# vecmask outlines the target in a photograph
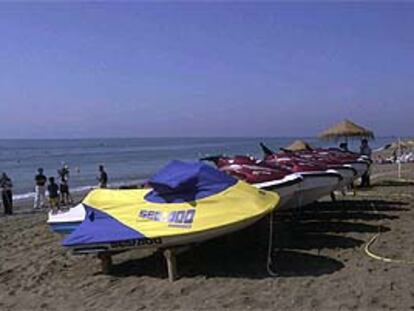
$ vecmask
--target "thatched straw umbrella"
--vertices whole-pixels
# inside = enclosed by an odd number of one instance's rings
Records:
[[[297,140],[295,141],[287,147],[283,148],[285,150],[294,151],[311,150],[313,149],[310,144],[302,140]]]
[[[414,140],[404,140],[406,141],[400,140],[398,140],[394,142],[387,145],[378,151],[382,151],[383,155],[388,157],[395,154],[399,156],[404,152],[407,151],[413,151],[414,147]]]
[[[338,140],[342,138],[346,139],[356,137],[362,138],[373,139],[374,137],[373,132],[348,120],[345,120],[322,132],[319,137],[323,139],[334,139]]]
[[[400,149],[403,150],[409,147],[408,146],[404,141],[398,141],[398,140],[386,146],[384,149],[385,150],[389,152],[394,152]]]
[[[401,140],[397,140],[386,147],[385,150],[392,151],[398,150],[399,149],[403,150],[410,149],[414,148],[414,140],[407,140],[405,141]]]
[[[390,157],[392,155],[393,158],[396,157],[395,160],[396,160],[401,157],[401,156],[404,152],[409,151],[414,149],[414,140],[409,140],[403,141],[399,139],[398,140],[388,145],[383,149],[383,153],[382,155],[386,157]],[[400,180],[401,176],[401,161],[399,160],[397,161],[396,161],[398,169],[398,177]]]

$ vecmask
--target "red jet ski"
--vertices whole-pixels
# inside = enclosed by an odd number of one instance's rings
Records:
[[[354,180],[358,177],[357,170],[350,166],[348,166],[346,161],[340,158],[335,158],[329,154],[325,154],[311,151],[304,152],[292,152],[295,156],[303,160],[312,162],[324,165],[328,169],[334,170],[339,173],[343,177],[338,186],[339,190],[340,189],[344,188],[352,184]]]
[[[274,191],[279,194],[280,198],[279,208],[284,209],[297,207],[296,204],[295,196],[301,187],[302,177],[297,174],[293,174],[288,170],[278,167],[269,167],[265,166],[258,160],[252,157],[246,156],[236,156],[232,157],[220,156],[208,157],[201,159],[211,161],[216,164],[217,168],[237,178],[245,181],[253,185],[258,188],[270,191]]]
[[[324,158],[328,158],[332,161],[336,161],[346,167],[350,167],[354,169],[356,173],[354,180],[360,177],[369,169],[370,164],[370,160],[358,154],[350,152],[347,152],[337,148],[330,148],[326,149],[320,148],[313,150],[313,153],[319,156]]]
[[[342,180],[341,174],[334,170],[329,168],[322,163],[301,158],[297,156],[292,152],[283,152],[275,153],[263,144],[260,145],[265,153],[265,157],[263,162],[266,166],[271,167],[280,166],[291,171],[291,172],[299,174],[303,177],[303,181],[298,197],[298,205],[301,206],[307,205],[316,201],[322,197],[328,195],[334,191],[339,187]]]

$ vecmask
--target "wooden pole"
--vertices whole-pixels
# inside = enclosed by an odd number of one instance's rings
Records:
[[[108,253],[99,253],[98,256],[101,262],[101,267],[102,271],[104,274],[108,274],[110,271],[112,267],[112,256]]]
[[[398,139],[398,157],[397,161],[398,169],[398,179],[401,179],[401,141],[399,137]]]
[[[176,257],[174,253],[171,249],[166,249],[163,254],[166,260],[168,273],[168,278],[170,282],[172,282],[176,279],[177,275],[176,262]]]
[[[188,250],[191,247],[187,246],[181,246],[183,247],[179,247],[167,249],[164,250],[163,254],[167,264],[168,276],[169,281],[171,282],[175,281],[178,277],[177,268],[176,255]]]

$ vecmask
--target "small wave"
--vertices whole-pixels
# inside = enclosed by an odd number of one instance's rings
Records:
[[[138,180],[133,180],[127,181],[110,183],[108,186],[110,188],[118,188],[122,186],[129,185],[138,185],[142,184],[145,180],[141,179],[136,179]],[[13,195],[13,200],[17,201],[21,200],[34,199],[35,195],[35,192],[27,192],[29,193],[17,194]],[[96,185],[86,185],[88,186],[83,186],[77,187],[70,189],[70,192],[73,193],[86,192],[99,187]],[[46,192],[46,195],[48,195],[48,192]]]
[[[34,192],[30,192],[32,193],[29,193],[13,195],[13,200],[18,201],[18,200],[22,200],[32,198],[34,198],[35,193]]]
[[[13,200],[19,201],[17,200],[23,200],[33,198],[35,197],[35,192],[27,192],[29,193],[19,194],[13,195]],[[75,193],[84,192],[98,187],[96,186],[81,186],[83,187],[78,187],[71,189],[71,193]],[[48,195],[48,192],[46,192],[46,195]]]

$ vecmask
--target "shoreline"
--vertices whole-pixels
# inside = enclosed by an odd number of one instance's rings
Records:
[[[109,184],[107,188],[118,189],[124,187],[141,187],[143,186],[146,179],[142,179],[138,180],[132,179],[134,180],[122,181],[118,182]],[[93,186],[89,185],[87,186],[83,186],[72,188],[74,189],[71,188],[70,192],[72,196],[78,196],[86,193],[98,188],[98,186]],[[16,202],[23,202],[29,200],[34,200],[35,194],[35,192],[28,192],[30,193],[18,194],[13,194],[13,201]]]
[[[37,168],[42,167],[46,176],[53,176],[57,180],[57,171],[65,162],[69,167],[71,175],[69,181],[72,192],[77,191],[78,188],[92,187],[97,185],[98,164],[102,164],[106,167],[110,182],[116,186],[121,183],[139,183],[155,173],[170,160],[177,159],[195,161],[204,156],[222,154],[251,154],[260,158],[262,154],[257,144],[262,141],[275,149],[288,145],[293,140],[301,137],[282,138],[241,137],[237,138],[199,138],[187,139],[183,138],[171,139],[113,139],[108,141],[104,139],[62,141],[58,140],[47,141],[43,143],[36,141],[27,141],[23,143],[18,141],[0,141],[2,157],[2,164],[1,171],[5,171],[12,179],[14,186],[13,192],[16,200],[26,197],[33,197],[33,179]],[[312,146],[331,146],[331,144],[314,138],[305,138]],[[379,138],[372,144],[382,146],[388,142],[389,138]]]

